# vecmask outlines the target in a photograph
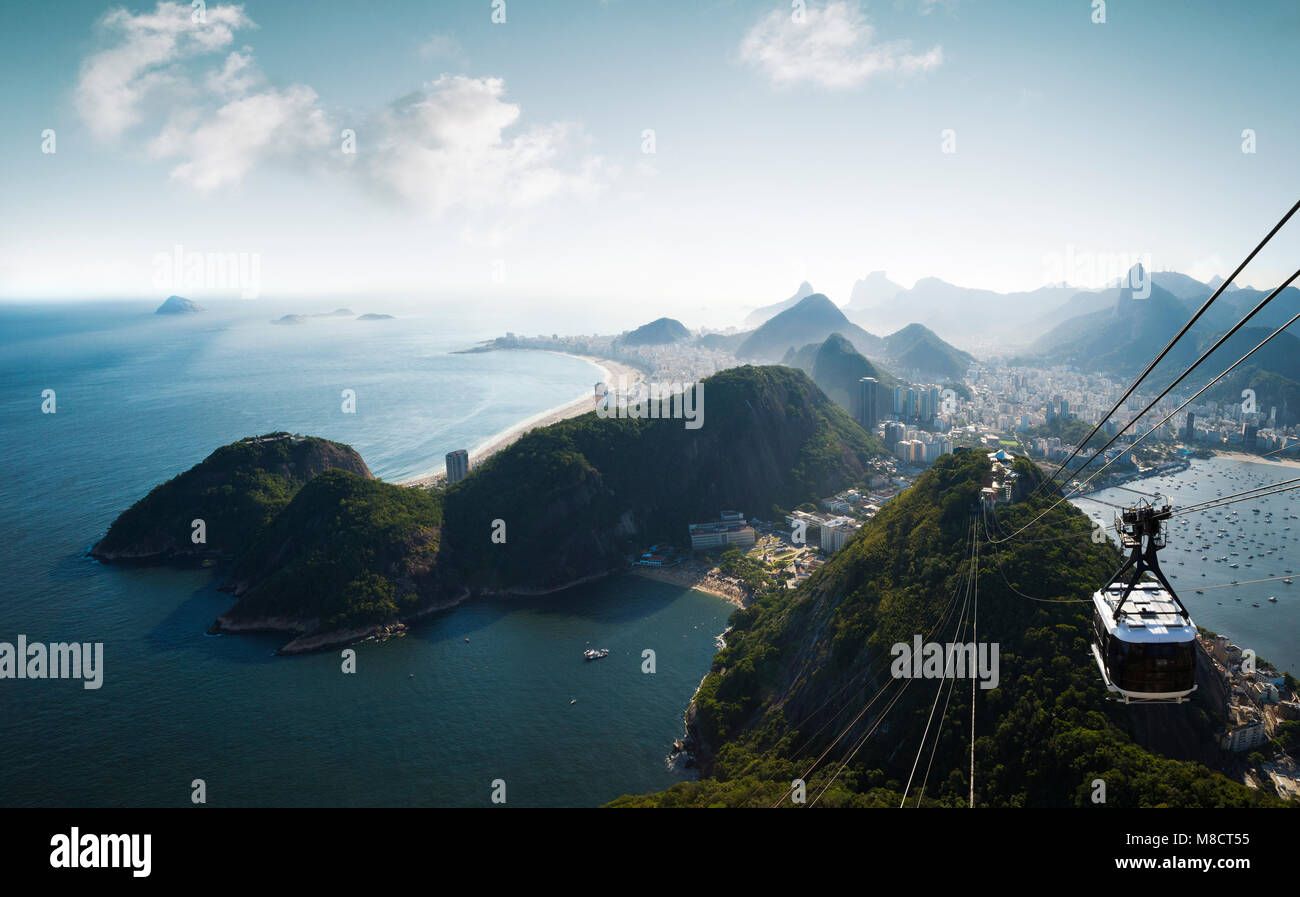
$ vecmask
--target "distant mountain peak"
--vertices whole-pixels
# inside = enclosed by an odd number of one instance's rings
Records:
[[[960,378],[974,360],[973,356],[949,344],[923,324],[914,321],[882,339],[886,355],[895,365],[907,370],[951,378]]]
[[[838,306],[823,293],[811,293],[797,302],[792,308],[799,309],[805,309],[816,308],[832,310],[840,317],[844,317]]]
[[[879,345],[879,338],[851,322],[840,308],[823,293],[813,293],[766,321],[751,333],[736,351],[737,357],[774,361],[784,357],[788,350],[815,342],[819,344],[834,332],[842,333],[859,351],[876,349]]]
[[[780,313],[792,307],[797,303],[815,292],[813,287],[806,281],[802,281],[793,295],[780,302],[758,308],[753,311],[746,317],[745,322],[746,326],[758,326]]]
[[[619,339],[625,345],[660,345],[672,343],[688,338],[690,334],[688,329],[679,321],[664,316],[633,330]]]
[[[870,311],[890,302],[903,290],[902,286],[889,280],[883,270],[871,271],[866,277],[855,282],[852,288],[849,301],[845,308],[854,312]]]

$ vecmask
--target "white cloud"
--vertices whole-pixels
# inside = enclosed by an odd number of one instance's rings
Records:
[[[386,191],[423,210],[437,214],[456,207],[471,209],[499,206],[526,207],[560,195],[592,196],[600,190],[608,174],[601,159],[592,156],[580,162],[575,170],[562,169],[556,164],[576,137],[576,129],[563,123],[534,128],[510,137],[505,133],[519,122],[520,107],[503,99],[505,88],[502,79],[443,75],[423,90],[400,99],[383,112],[377,125],[381,144],[369,168],[372,179]]]
[[[208,73],[205,83],[209,90],[221,97],[234,97],[241,96],[261,85],[264,79],[252,58],[252,50],[245,46],[241,52],[233,52],[228,55],[221,69]]]
[[[222,49],[232,43],[235,29],[256,27],[239,5],[215,5],[207,9],[204,22],[192,21],[194,11],[189,4],[159,2],[154,12],[134,15],[121,7],[107,12],[96,25],[101,37],[116,43],[88,57],[83,63],[74,93],[75,109],[99,139],[113,139],[142,120],[141,106],[150,95],[166,88],[183,88],[186,78],[171,68],[177,62]]]
[[[599,191],[612,175],[599,157],[590,156],[561,165],[580,133],[574,126],[558,123],[517,131],[521,108],[505,100],[502,79],[444,75],[425,88],[396,101],[357,129],[358,156],[342,156],[340,130],[312,88],[304,85],[269,86],[249,47],[228,51],[217,67],[207,57],[230,49],[237,29],[256,27],[239,6],[209,6],[205,23],[192,22],[190,6],[161,1],[154,12],[135,15],[123,9],[111,11],[97,25],[108,46],[85,60],[76,90],[77,110],[93,132],[104,140],[141,133],[151,158],[172,161],[170,176],[204,194],[239,183],[263,163],[292,163],[296,168],[329,166],[335,174],[355,173],[411,206],[437,215],[453,208],[475,211],[529,207],[558,196],[590,197]],[[452,38],[435,34],[422,48],[429,53],[459,53]]]
[[[880,75],[910,75],[930,71],[942,64],[942,47],[938,45],[923,53],[914,54],[908,41],[878,42],[874,30],[858,5],[836,1],[819,8],[808,6],[801,22],[786,9],[773,11],[756,23],[745,35],[740,46],[740,59],[758,67],[777,85],[787,85],[808,82],[830,89],[852,88]]]
[[[187,160],[172,168],[171,177],[189,184],[202,193],[239,182],[256,166],[271,159],[290,160],[308,158],[313,154],[323,157],[337,131],[318,104],[315,92],[309,87],[295,85],[283,90],[268,90],[232,100],[221,107],[210,117],[188,130],[182,125],[166,144],[161,142],[166,132],[153,144],[156,155],[180,155]]]
[[[200,21],[195,21],[195,10],[188,4],[161,1],[152,13],[135,14],[120,8],[102,16],[97,29],[108,46],[84,60],[75,92],[76,109],[93,133],[101,139],[114,139],[139,131],[155,131],[146,144],[152,158],[176,160],[169,175],[203,193],[237,183],[259,164],[272,159],[301,160],[327,146],[335,132],[311,88],[297,84],[283,89],[267,87],[249,47],[227,53],[219,67],[199,72],[208,57],[231,46],[236,30],[257,27],[238,5],[209,5]]]

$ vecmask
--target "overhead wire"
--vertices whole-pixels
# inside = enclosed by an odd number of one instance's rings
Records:
[[[1172,349],[1177,342],[1183,337],[1255,257],[1300,208],[1300,201],[1297,201],[1226,279],[1221,283],[1166,345],[1149,363],[1118,399],[1107,413],[1070,454],[1060,468],[1046,481],[1040,481],[1035,493],[1047,482],[1055,482],[1055,477],[1092,438]]]
[[[1121,428],[1103,445],[1092,454],[1075,473],[1077,475],[1083,472],[1083,468],[1085,468],[1095,460],[1120,437],[1129,428],[1137,422],[1163,398],[1190,374],[1194,368],[1195,369],[1220,346],[1227,341],[1228,338],[1242,327],[1249,318],[1278,296],[1285,289],[1293,283],[1296,278],[1300,278],[1300,269],[1297,269],[1295,273],[1288,277],[1284,283],[1272,292],[1263,300],[1246,316],[1239,321],[1225,334],[1214,343],[1213,346],[1204,351],[1198,359],[1172,382],[1144,408]],[[1220,381],[1234,370],[1241,364],[1250,357],[1272,339],[1300,319],[1300,313],[1297,314],[1279,328],[1271,333],[1259,342],[1244,355],[1234,362],[1225,370],[1211,381],[1207,383],[1176,408],[1170,412],[1159,422],[1146,432],[1142,434],[1126,447],[1126,451],[1132,451],[1132,449],[1153,433],[1180,411],[1185,408],[1216,383]],[[1081,494],[1085,487],[1119,459],[1118,455],[1108,461],[1095,471],[1085,480],[1081,484],[1068,494],[1064,494],[1054,502],[1045,510],[1004,539],[990,539],[994,542],[1006,541],[1017,536],[1033,526],[1051,511],[1062,503]]]

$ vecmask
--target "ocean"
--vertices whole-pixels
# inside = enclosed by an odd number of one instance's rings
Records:
[[[0,680],[0,806],[188,806],[194,780],[202,778],[210,806],[489,806],[496,780],[504,780],[508,806],[587,806],[692,778],[665,760],[689,699],[708,668],[732,607],[714,596],[624,576],[543,598],[471,601],[422,621],[405,637],[357,646],[357,673],[343,674],[338,651],[286,658],[272,653],[287,639],[269,635],[208,637],[204,631],[230,604],[211,571],[105,567],[84,557],[115,516],[154,487],[237,438],[279,429],[321,436],[355,446],[376,476],[397,481],[439,470],[447,450],[474,447],[517,422],[589,392],[600,371],[582,359],[543,353],[449,354],[489,335],[416,314],[382,322],[320,317],[301,325],[272,325],[264,306],[231,305],[176,319],[151,314],[155,303],[115,302],[0,307],[0,449],[5,472],[0,509],[0,641],[103,642],[105,679],[97,691],[70,680]],[[581,652],[587,646],[610,648],[609,658],[587,664]],[[656,651],[656,673],[642,673],[644,650]],[[45,390],[54,390],[55,414],[41,413]],[[355,394],[355,413],[343,413],[345,389]]]
[[[1300,492],[1287,492],[1174,518],[1167,527],[1167,547],[1160,551],[1161,566],[1196,624],[1227,637],[1286,671],[1300,675],[1300,574],[1296,583],[1248,581],[1287,576],[1292,568],[1300,572]],[[1113,504],[1130,504],[1144,498],[1131,490],[1167,497],[1176,509],[1295,477],[1297,469],[1271,460],[1243,461],[1216,457],[1192,462],[1186,471],[1128,482],[1126,489],[1114,488],[1098,491],[1094,497]],[[1095,519],[1111,526],[1116,509],[1082,497],[1073,502]]]

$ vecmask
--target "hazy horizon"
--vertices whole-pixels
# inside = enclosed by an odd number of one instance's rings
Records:
[[[319,13],[307,2],[211,4],[196,24],[189,4],[78,2],[4,9],[7,78],[5,153],[11,213],[0,226],[0,297],[12,301],[188,297],[204,303],[231,294],[215,287],[158,286],[157,260],[175,253],[257,257],[260,303],[399,302],[436,314],[470,304],[504,321],[532,316],[539,304],[605,332],[666,314],[697,328],[737,326],[752,309],[784,300],[804,280],[843,307],[855,281],[878,269],[904,288],[925,277],[996,292],[1026,291],[1063,280],[1082,290],[1104,288],[1127,258],[1203,280],[1227,275],[1300,191],[1293,149],[1300,135],[1285,92],[1300,71],[1292,50],[1300,19],[1294,4],[1268,2],[1227,15],[1211,3],[1110,5],[1101,24],[1087,3],[1056,8],[967,0],[808,3],[805,12],[784,3],[565,3],[546,6],[477,4],[441,10],[405,2]],[[1300,237],[1286,229],[1236,282],[1268,290],[1290,273]]]

